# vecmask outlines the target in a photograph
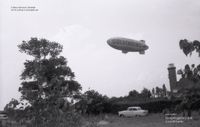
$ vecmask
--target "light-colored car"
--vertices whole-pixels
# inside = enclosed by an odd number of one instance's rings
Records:
[[[138,116],[146,116],[148,114],[148,110],[144,110],[140,108],[142,107],[128,107],[127,110],[121,111],[118,112],[118,115],[121,116],[127,117]]]

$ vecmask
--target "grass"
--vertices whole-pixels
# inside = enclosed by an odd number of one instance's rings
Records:
[[[193,113],[193,115],[192,119],[188,120],[183,120],[183,122],[182,123],[178,123],[176,120],[176,123],[167,123],[165,118],[164,114],[150,114],[147,116],[143,117],[139,117],[123,118],[116,115],[109,115],[111,114],[95,116],[86,117],[85,120],[87,124],[88,125],[84,127],[95,127],[99,126],[108,127],[200,127],[200,115],[196,114],[198,113]],[[108,124],[104,125],[98,125],[99,121],[105,121],[109,122]],[[180,114],[177,118],[183,118]]]
[[[159,113],[155,114],[152,113],[144,117],[134,117],[128,118],[120,117],[116,115],[110,114],[103,114],[95,116],[96,115],[91,115],[89,116],[85,115],[82,117],[83,125],[80,127],[200,127],[200,115],[197,113],[193,113],[192,119],[190,120],[184,120],[183,123],[166,123],[166,120],[164,114]],[[13,125],[15,126],[9,125],[7,126],[9,127],[26,127],[26,126],[18,124]],[[176,116],[179,117],[181,117],[181,115]],[[101,123],[107,123],[105,124],[99,124]]]

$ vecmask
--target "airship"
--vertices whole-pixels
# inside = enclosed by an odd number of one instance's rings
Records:
[[[111,38],[107,40],[108,45],[111,46],[111,47],[122,51],[122,53],[126,53],[125,54],[129,52],[139,52],[141,54],[145,54],[145,49],[146,51],[149,47],[146,45],[144,40],[138,40],[140,41],[136,40],[127,38],[119,37],[113,37],[115,38]]]

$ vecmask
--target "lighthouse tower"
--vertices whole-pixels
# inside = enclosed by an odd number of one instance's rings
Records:
[[[168,65],[168,74],[169,72],[168,76],[170,85],[170,89],[172,93],[176,93],[177,92],[175,88],[176,86],[177,81],[176,72],[176,68],[173,63],[172,63]]]

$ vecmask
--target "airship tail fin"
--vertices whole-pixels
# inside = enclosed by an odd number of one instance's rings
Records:
[[[144,49],[143,51],[140,51],[139,54],[145,54],[145,53]]]
[[[143,44],[145,44],[145,40],[141,40],[139,41]]]

